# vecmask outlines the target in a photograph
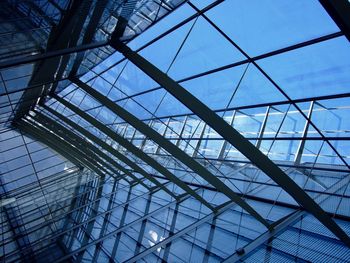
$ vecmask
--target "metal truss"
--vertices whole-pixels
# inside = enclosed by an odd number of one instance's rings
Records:
[[[155,179],[147,172],[133,161],[131,160],[108,144],[96,136],[95,136],[80,126],[61,114],[44,105],[43,108],[73,128],[84,136],[103,148],[103,149],[111,154],[118,159],[123,162],[134,170],[142,175],[148,180],[155,184],[156,186],[161,187],[166,192],[175,198],[178,197],[172,193],[169,189],[163,187],[161,183]],[[127,169],[123,168],[123,172],[126,173]]]
[[[81,147],[83,149],[84,153],[90,156],[98,156],[102,158],[109,163],[103,162],[100,158],[99,160],[103,165],[103,166],[108,168],[111,171],[115,172],[119,177],[121,176],[119,171],[122,171],[126,175],[132,178],[132,183],[135,181],[139,182],[142,185],[147,188],[150,188],[148,186],[118,163],[109,156],[103,152],[93,145],[82,140],[75,134],[63,126],[59,124],[54,122],[42,114],[36,111],[36,115],[33,118],[44,126],[51,129],[51,131],[56,131],[56,133],[66,141],[70,143],[75,146]],[[114,166],[113,169],[110,165]]]
[[[110,237],[122,232],[132,225],[135,225],[141,222],[157,213],[181,202],[191,197],[190,196],[189,194],[185,193],[185,194],[181,195],[179,199],[177,200],[172,201],[165,205],[135,220],[130,223],[123,226],[121,226],[117,229],[109,233],[102,238],[97,239],[90,243],[85,245],[78,249],[73,251],[62,258],[61,258],[55,262],[61,262],[68,259],[74,255],[78,253],[83,251],[92,245],[95,245],[101,242]],[[211,216],[221,211],[218,210],[218,212],[213,212],[208,215]]]
[[[211,209],[213,210],[216,209],[209,204],[209,203],[196,193],[188,186],[184,183],[176,176],[148,155],[143,152],[123,137],[118,134],[91,116],[70,103],[59,97],[54,94],[54,98],[82,118],[103,132],[125,148],[130,152],[142,160],[167,178],[173,182],[185,191],[191,193],[191,195]]]
[[[253,216],[268,228],[269,228],[269,224],[249,205],[226,185],[222,181],[218,179],[204,167],[189,156],[179,148],[150,127],[146,124],[139,120],[133,115],[116,104],[112,101],[84,83],[76,79],[72,80],[80,87],[98,101],[119,116],[146,136],[154,141],[173,156],[189,167],[197,174],[212,185],[219,191],[223,193]]]
[[[332,144],[332,140],[349,140],[348,137],[325,136],[311,120],[314,108],[320,100],[350,97],[350,93],[295,99],[291,99],[259,66],[256,61],[345,35],[350,40],[350,25],[347,16],[350,6],[345,0],[319,0],[342,31],[320,37],[254,57],[250,57],[206,16],[205,12],[220,4],[224,0],[217,0],[200,11],[193,3],[188,3],[195,13],[134,51],[127,46],[123,34],[134,11],[137,1],[133,0],[122,3],[121,15],[109,40],[93,41],[99,19],[108,5],[108,1],[103,0],[94,7],[90,20],[86,23],[92,2],[88,1],[83,4],[73,1],[68,12],[52,1],[60,12],[67,14],[50,37],[47,52],[0,62],[0,69],[34,62],[38,62],[28,88],[4,92],[8,96],[24,90],[22,98],[16,102],[9,100],[9,104],[0,108],[11,106],[11,110],[4,114],[15,112],[14,127],[48,146],[81,169],[86,168],[99,176],[96,186],[91,180],[92,187],[79,193],[79,185],[75,186],[74,197],[64,213],[53,216],[40,226],[45,227],[65,219],[66,223],[62,229],[30,244],[26,237],[16,237],[17,246],[25,259],[34,253],[30,247],[46,243],[37,251],[43,251],[56,242],[65,250],[64,237],[82,235],[80,247],[73,249],[73,237],[68,245],[64,256],[54,262],[62,262],[73,258],[81,262],[89,247],[96,246],[92,254],[92,261],[98,261],[100,254],[106,252],[103,243],[110,238],[114,237],[114,244],[108,256],[113,263],[124,234],[128,235],[126,231],[140,225],[138,236],[131,239],[136,243],[132,257],[125,262],[135,262],[151,255],[162,261],[169,260],[172,244],[200,226],[210,224],[210,230],[207,243],[204,249],[207,261],[212,249],[215,229],[221,227],[216,223],[220,215],[239,206],[268,229],[256,238],[232,252],[223,262],[235,262],[243,260],[259,247],[268,246],[272,240],[308,213],[316,218],[349,248],[350,238],[345,232],[320,205],[333,193],[344,196],[349,180],[347,176],[328,188],[312,175],[312,171],[330,171],[345,174],[350,167],[342,156]],[[138,52],[199,16],[203,18],[245,56],[243,60],[176,81],[141,56]],[[247,63],[252,63],[287,100],[282,101],[215,110],[211,109],[181,86],[183,82]],[[124,58],[95,75],[103,78],[103,73],[127,59],[161,86],[113,101],[89,84],[80,80],[78,72],[88,50],[105,47],[119,51]],[[301,206],[289,204],[292,212],[274,222],[264,218],[246,201],[250,199],[283,206],[283,202],[253,198],[254,193],[235,193],[222,179],[233,179],[225,175],[216,175],[207,168],[206,163],[216,167],[227,161],[236,172],[246,177],[241,182],[254,183],[254,174],[245,175],[244,170],[250,165],[258,168],[255,174],[261,171],[271,179],[258,187],[279,186]],[[152,128],[153,122],[159,120],[155,115],[143,121],[117,104],[121,101],[161,89],[166,90],[193,113],[167,116],[160,119],[168,119],[163,132],[159,133]],[[96,108],[105,107],[123,120],[119,123],[135,129],[131,137],[122,135],[55,92],[60,80],[69,80],[100,104]],[[302,137],[277,137],[283,123],[281,122],[274,137],[264,138],[269,113],[278,105],[294,106],[305,120]],[[328,145],[342,162],[345,169],[317,167],[301,162],[307,140],[319,140]],[[265,114],[256,137],[246,138],[232,126],[236,114],[243,110],[266,106]],[[146,248],[142,243],[146,233],[147,223],[158,213],[171,208],[173,212],[168,237]],[[270,151],[275,141],[282,140],[299,141],[293,162],[277,164],[261,151],[263,140],[271,140]],[[182,229],[176,228],[182,202],[195,199],[211,211]],[[126,150],[127,155],[89,131],[88,127],[83,127],[71,120],[70,116],[44,102],[49,96],[56,105],[64,106],[76,116],[90,124]],[[321,191],[309,191],[316,195],[312,199],[307,189],[300,187],[282,167],[290,167],[297,170],[324,189],[326,194],[321,196]],[[203,125],[198,137],[184,138],[187,119],[192,116],[198,117]],[[199,155],[203,141],[220,140],[221,145],[215,159]],[[230,199],[219,206],[204,198],[204,189],[224,195]],[[250,161],[235,161],[229,162],[225,157],[226,149],[232,145]],[[132,209],[131,205],[134,200],[141,200],[146,203],[137,219],[128,223],[127,218]],[[176,139],[166,135],[171,129],[170,121],[175,117],[185,117]],[[177,171],[198,176],[211,185],[198,184],[179,178]],[[168,203],[152,210],[153,197],[159,192],[166,193]],[[114,201],[120,190],[119,185],[126,181],[128,190],[126,200],[116,205]],[[107,228],[113,219],[112,215],[117,209],[122,209],[119,226],[111,231]],[[180,146],[182,141],[189,145],[189,141],[195,141],[193,154],[189,155]],[[162,158],[186,165],[177,170],[160,162]],[[223,138],[203,138],[208,127],[214,130]],[[217,114],[233,110],[233,116],[229,123]],[[146,153],[148,139],[156,143],[155,153]],[[104,195],[104,186],[110,178],[113,182],[111,193]],[[307,114],[296,104],[310,101],[310,106]],[[94,224],[103,221],[97,238],[93,237]],[[134,197],[132,190],[142,186],[146,193]],[[179,195],[170,190],[172,186],[180,188],[186,193]],[[108,198],[107,209],[99,211],[103,198]],[[315,129],[319,137],[308,137],[309,129]],[[15,234],[24,226],[17,224],[11,229]],[[171,11],[167,3],[160,1],[159,6]],[[77,45],[83,27],[85,33],[81,44]],[[154,174],[143,167],[144,163],[159,174]],[[161,248],[165,250],[163,256],[158,256],[155,252]],[[35,227],[24,233],[28,235],[40,229]],[[152,19],[141,13],[144,19],[153,24]],[[289,109],[282,113],[284,121],[287,117]],[[66,69],[70,61],[72,65],[67,75]],[[140,148],[134,145],[135,140],[141,143]],[[41,16],[48,20],[52,20],[42,12]],[[71,62],[70,55],[77,55]],[[138,137],[136,130],[142,135]],[[337,193],[343,188],[343,193]]]
[[[110,172],[100,166],[100,167],[96,165],[92,159],[86,156],[82,156],[82,153],[76,149],[71,145],[67,143],[57,136],[52,135],[46,130],[41,128],[41,127],[22,120],[22,121],[17,124],[19,128],[28,133],[28,134],[32,134],[49,146],[61,153],[73,162],[87,167],[91,169],[103,178],[107,174],[112,175]]]
[[[180,85],[149,62],[137,53],[132,50],[124,44],[120,42],[116,42],[111,44],[126,57],[144,72],[176,98],[184,105],[208,124],[226,140],[237,149],[260,169],[272,179],[296,200],[301,205],[321,222],[350,248],[350,238],[324,211],[313,199],[309,196],[287,175],[274,163],[265,155],[246,139],[236,130]]]

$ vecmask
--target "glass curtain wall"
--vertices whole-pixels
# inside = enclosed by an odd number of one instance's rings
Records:
[[[66,55],[66,65],[40,93],[35,104],[20,118],[14,117],[11,133],[21,133],[17,138],[29,143],[36,140],[56,154],[54,158],[65,158],[64,167],[51,172],[49,181],[39,178],[36,186],[29,186],[35,194],[26,193],[20,203],[21,193],[9,192],[6,200],[16,199],[9,212],[2,210],[2,218],[10,217],[18,207],[25,212],[27,202],[39,208],[32,208],[27,216],[14,216],[15,222],[4,223],[5,233],[15,233],[33,222],[21,239],[8,234],[3,243],[3,257],[10,262],[33,255],[56,262],[344,262],[350,261],[350,185],[349,121],[350,47],[347,32],[329,14],[322,1],[193,1],[131,1],[124,3],[109,2],[102,8],[97,1],[94,10],[118,10],[119,19],[115,19],[104,39],[96,37],[105,25],[100,19],[96,28],[83,27],[82,39],[90,29],[96,35],[87,42],[108,41],[104,46]],[[46,216],[43,222],[35,218],[43,209]],[[40,193],[42,197],[36,204],[31,197]],[[107,50],[101,58],[97,55],[102,49]],[[214,113],[213,118],[206,118],[205,113]],[[35,85],[44,83],[42,78],[38,78]],[[41,232],[36,230],[38,226],[47,227]],[[109,13],[105,15],[111,22],[113,16]]]

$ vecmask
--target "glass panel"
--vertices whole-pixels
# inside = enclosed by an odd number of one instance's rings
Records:
[[[319,2],[314,0],[305,2],[293,1],[278,1],[274,2],[254,0],[255,1],[226,1],[206,13],[210,19],[250,56],[254,56],[262,54],[325,35],[339,31],[336,25],[328,15]]]

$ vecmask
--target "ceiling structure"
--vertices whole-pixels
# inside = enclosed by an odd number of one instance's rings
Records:
[[[350,260],[350,120],[350,44],[349,1],[320,1],[127,0],[71,1],[66,0],[26,1],[6,0],[1,11],[0,30],[0,108],[1,258],[6,262],[231,262],[295,262],[344,262]]]

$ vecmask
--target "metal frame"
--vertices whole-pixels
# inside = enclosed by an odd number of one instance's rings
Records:
[[[51,147],[59,152],[63,153],[63,156],[69,156],[71,161],[72,160],[79,163],[91,169],[99,175],[101,176],[105,176],[106,170],[102,169],[91,163],[91,160],[83,158],[80,153],[70,145],[58,137],[48,133],[47,131],[38,126],[32,124],[32,123],[23,120],[17,124],[21,129],[25,131],[29,134],[32,134]],[[57,138],[59,143],[57,143]]]
[[[223,193],[253,216],[269,229],[270,226],[265,219],[264,219],[247,203],[219,179],[203,166],[197,162],[179,148],[150,127],[146,124],[139,120],[133,115],[100,93],[81,81],[76,79],[72,80],[81,88],[96,100],[122,118],[127,122],[146,136],[151,139],[172,155],[194,171],[197,174],[212,185],[219,191]],[[205,124],[202,133],[205,129]]]
[[[213,115],[209,116],[205,122],[210,127],[221,127],[224,134],[223,139],[209,138],[204,140],[223,140],[219,155],[217,159],[213,159],[197,156],[195,151],[191,159],[186,161],[194,165],[193,162],[199,163],[205,170],[206,161],[231,162],[230,160],[224,160],[224,151],[229,142],[237,148],[236,145],[241,145],[241,150],[247,147],[246,152],[250,157],[250,162],[240,161],[236,161],[239,163],[246,163],[255,164],[274,180],[279,180],[277,183],[305,208],[315,216],[339,238],[349,247],[349,238],[327,215],[317,204],[322,203],[322,198],[316,197],[317,203],[308,196],[305,191],[295,184],[290,187],[288,179],[290,179],[286,173],[282,171],[279,167],[289,167],[309,169],[311,174],[314,170],[325,171],[337,171],[344,174],[347,170],[339,168],[316,167],[314,162],[311,166],[300,163],[304,147],[307,140],[320,140],[329,144],[332,149],[336,149],[330,143],[331,140],[350,140],[350,137],[336,137],[324,136],[319,129],[315,130],[320,133],[320,137],[307,137],[307,132],[310,125],[315,126],[311,120],[311,116],[313,105],[315,100],[328,99],[332,99],[344,97],[349,98],[349,93],[340,94],[293,100],[287,96],[287,100],[277,102],[246,106],[229,109],[217,110],[215,112],[220,112],[230,110],[235,110],[258,107],[267,106],[267,111],[259,132],[256,138],[245,139],[236,135],[231,127],[231,123],[225,126],[216,119],[211,119],[216,114],[212,111]],[[130,176],[137,179],[133,174],[135,172],[140,174],[156,185],[155,187],[150,189],[150,198],[152,197],[153,190],[161,189],[176,198],[175,204],[178,208],[180,200],[184,197],[178,197],[159,182],[157,178],[161,180],[166,178],[158,175],[152,175],[141,168],[135,160],[130,159],[99,138],[88,131],[88,130],[69,120],[69,117],[64,116],[48,107],[44,106],[44,110],[35,117],[26,118],[18,123],[19,127],[35,138],[37,138],[57,151],[57,152],[66,157],[79,167],[85,166],[101,176],[108,174],[112,175],[121,171],[126,175]],[[302,137],[298,138],[291,137],[277,138],[277,134],[272,138],[263,138],[264,131],[270,108],[274,105],[288,104],[293,105],[305,101],[311,101],[308,117],[303,113],[299,107],[295,107],[302,113],[306,120]],[[349,32],[350,25],[346,18],[347,11],[350,7],[346,0],[337,0],[333,1],[327,0],[320,0],[321,3],[342,30],[344,32],[338,32],[318,38],[277,50],[251,58],[247,56],[247,58],[239,62],[195,75],[179,81],[180,83],[187,80],[196,78],[228,68],[247,63],[255,63],[255,61],[303,47],[345,35],[350,41]],[[143,145],[150,138],[159,145],[155,154],[148,154],[149,159],[144,160],[141,156],[142,148],[138,151],[131,146],[133,142],[138,143],[139,138],[136,136],[136,129],[128,148],[124,146],[128,151],[133,150],[136,152],[135,156],[147,163],[153,158],[156,160],[164,158],[175,160],[175,158],[184,163],[180,156],[174,157],[174,149],[169,145],[160,145],[158,139],[165,140],[171,143],[175,140],[175,147],[179,147],[182,139],[182,135],[186,122],[185,120],[183,126],[178,138],[174,139],[165,137],[168,127],[165,127],[164,134],[147,134],[148,129],[152,130],[151,125],[147,126],[142,120],[129,118],[129,122],[131,126],[138,127],[142,133],[147,136],[143,139]],[[249,143],[248,140],[257,140],[255,148],[259,149],[260,145],[263,140],[271,140],[274,142],[280,140],[300,140],[299,146],[294,160],[294,164],[281,164],[277,166],[273,162],[269,162],[268,158],[264,159],[260,152],[248,147]],[[126,26],[126,22],[121,19],[118,22],[117,29],[112,36],[112,40],[95,43],[89,43],[74,47],[62,49],[37,55],[17,59],[0,63],[0,68],[2,66],[17,65],[31,62],[44,60],[50,58],[63,58],[67,62],[65,55],[94,48],[97,45],[106,46],[109,44],[119,49],[123,49],[122,44],[118,42],[121,36],[120,32],[123,32]],[[272,224],[267,231],[258,238],[244,248],[237,250],[235,254],[228,258],[226,261],[243,259],[250,251],[266,242],[269,242],[274,236],[282,231],[299,217],[307,213],[306,211],[298,211]],[[186,19],[149,42],[137,50],[137,52],[148,46],[192,19],[201,16],[205,19],[225,37],[227,37],[205,14],[206,11],[221,3],[224,0],[215,1],[203,10],[199,10],[191,3],[188,4],[197,12]],[[172,176],[176,178],[172,171],[171,165],[166,164],[162,165],[156,161],[152,162],[150,166],[154,168],[154,164],[160,173]],[[178,94],[177,97],[187,107],[193,103],[193,99],[186,94]],[[31,101],[35,97],[29,92],[41,89],[40,82],[27,90],[29,95],[26,100],[21,101],[25,104]],[[128,139],[123,136],[116,135],[110,136],[114,131],[110,129],[108,134],[97,126],[97,128],[111,137],[121,145],[115,138],[120,140],[124,137],[124,143]],[[206,113],[205,108],[198,108],[194,107],[193,114],[203,117]],[[165,251],[163,260],[167,259],[167,255],[169,255],[171,241],[170,239],[165,242]],[[72,79],[79,80],[73,76],[84,53],[79,53],[75,65],[75,70],[73,70]],[[183,183],[188,186],[201,187],[206,188],[206,186],[185,181],[184,179],[177,183]],[[200,136],[199,138],[192,138],[188,140],[196,141],[196,149],[198,150],[204,139]],[[336,191],[340,186],[344,187],[342,179],[331,188],[325,191]],[[148,219],[147,212],[151,199],[149,198],[142,223],[143,227]],[[85,249],[91,245],[98,244],[105,238],[101,230],[100,241],[91,243],[84,244]],[[164,87],[167,91],[171,90],[172,80],[166,79],[164,83],[168,83]],[[0,108],[11,106],[10,115],[14,110],[14,106],[16,102],[9,100],[9,105],[1,106]],[[51,81],[48,81],[44,84],[54,83],[55,87],[59,80],[65,79],[60,76]],[[136,1],[128,1],[128,4],[133,4],[133,8],[129,10],[126,9],[129,18],[135,6]],[[116,108],[115,106],[118,101],[111,102],[109,106],[106,105],[102,98],[101,103],[103,106]],[[209,207],[213,210],[214,217],[212,219],[215,223],[216,215],[221,212],[210,205]],[[89,226],[93,225],[94,221],[101,214],[95,214],[88,222]],[[112,155],[132,169],[126,168],[110,157]],[[281,90],[266,73],[258,67],[277,89]],[[24,116],[28,111],[17,110],[18,116]],[[139,93],[142,94],[163,88],[162,86]],[[170,156],[160,152],[161,148],[167,148]],[[181,236],[181,233],[174,234],[171,230],[171,238],[177,238]],[[84,231],[85,242],[90,236],[89,231]],[[203,170],[197,168],[194,174],[202,175]],[[124,220],[127,212],[128,201],[124,206]],[[201,202],[206,201],[193,193],[191,194]],[[177,171],[191,172],[183,167],[180,167]],[[84,253],[84,248],[78,254],[78,259],[80,259]],[[345,159],[336,151],[335,152],[344,163]],[[76,132],[70,132],[66,124],[74,129]],[[173,228],[177,218],[174,214],[172,226]],[[137,254],[141,245],[138,243],[135,252]],[[117,244],[113,250],[114,256],[118,248]],[[123,99],[132,98],[140,94],[135,94]],[[6,95],[14,93],[19,91],[8,92],[6,89]],[[89,122],[94,125],[104,125],[98,122],[93,123]],[[114,111],[119,117],[120,109]],[[215,224],[212,224],[211,234],[213,233]],[[138,240],[142,239],[142,230],[139,235]],[[150,67],[146,65],[145,70],[149,72]],[[152,116],[151,121],[156,120],[158,117]],[[180,89],[176,92],[183,93],[184,89]],[[215,176],[208,171],[207,176]],[[142,179],[138,179],[138,183],[143,184]],[[213,189],[220,190],[216,184]],[[120,239],[122,231],[117,233]],[[211,243],[208,243],[207,249],[210,249]],[[152,251],[148,250],[144,254],[152,253]],[[56,125],[57,120],[61,120],[60,124]],[[41,123],[44,127],[39,126],[35,123]],[[217,176],[217,178],[226,178],[223,176]],[[106,213],[106,219],[111,213]],[[192,114],[185,114],[186,118]],[[99,77],[104,71],[97,74]],[[80,114],[75,112],[80,117],[84,119]],[[202,133],[206,130],[204,125]],[[287,188],[292,188],[289,193]],[[93,209],[90,213],[96,213]],[[96,252],[93,258],[97,258]],[[136,259],[141,255],[135,255]],[[154,75],[159,77],[158,72]],[[235,47],[237,45],[231,41]],[[243,195],[238,195],[240,199]],[[246,198],[251,198],[247,194]],[[157,248],[152,247],[153,251]],[[74,5],[77,6],[77,0]],[[72,15],[67,13],[68,17]],[[6,122],[1,122],[1,124],[5,124]],[[135,121],[132,125],[130,122]],[[46,95],[44,91],[43,97]],[[88,140],[92,140],[91,144]],[[128,183],[133,184],[134,181]],[[93,28],[90,33],[93,33]],[[61,73],[63,68],[60,68]],[[44,104],[43,98],[41,101]],[[191,104],[188,103],[191,99]],[[345,163],[345,166],[350,167]],[[275,204],[280,206],[280,203]],[[197,113],[203,114],[201,116]],[[335,193],[333,195],[340,195]]]
[[[115,48],[138,67],[145,73],[165,89],[209,125],[225,139],[237,149],[280,186],[308,211],[312,214],[344,243],[350,248],[350,238],[324,211],[313,199],[309,196],[287,175],[274,163],[265,155],[261,152],[230,125],[225,122],[222,118],[217,115],[204,104],[185,89],[137,53],[133,51],[122,42],[110,43]]]
[[[274,229],[270,232],[267,231],[262,234],[254,240],[242,248],[236,250],[234,254],[227,258],[222,262],[226,263],[230,263],[237,262],[243,259],[257,248],[262,245],[266,242],[286,229],[286,227],[292,224],[301,218],[306,213],[303,211],[296,211],[289,215],[276,224],[275,225]]]
[[[349,41],[350,41],[350,22],[348,18],[348,15],[350,11],[350,6],[349,1],[345,0],[319,0],[319,1],[335,22],[336,22],[339,27],[344,33]]]
[[[88,219],[78,223],[78,224],[73,226],[69,228],[64,229],[61,231],[57,233],[52,236],[49,236],[41,240],[35,241],[37,242],[32,243],[32,245],[36,245],[42,242],[49,241],[53,241],[71,231],[73,231],[84,225],[93,221],[98,217],[110,214],[111,213],[116,209],[122,206],[124,206],[131,202],[132,202],[143,196],[144,195],[139,195],[121,204],[119,204],[115,206],[108,210]],[[96,200],[75,208],[67,213],[72,213],[80,210],[81,209],[85,208],[95,202],[99,200],[100,199],[96,199]],[[161,189],[158,187],[151,190],[151,193],[155,193]],[[90,191],[84,192],[84,195],[92,190],[97,190],[93,187]],[[118,192],[118,190],[115,191],[110,194],[114,194]],[[102,198],[106,196],[101,197]],[[25,248],[28,249],[30,248]]]
[[[148,188],[148,186],[142,182],[135,176],[119,164],[106,154],[93,145],[82,140],[75,134],[63,126],[59,124],[54,122],[42,114],[34,111],[37,114],[33,118],[40,123],[41,122],[44,126],[50,128],[51,126],[51,131],[56,131],[56,134],[63,138],[66,141],[72,144],[77,146],[81,146],[83,150],[88,152],[85,152],[93,155],[91,156],[97,156],[101,157],[109,163],[107,163],[102,161],[101,158],[98,158],[99,163],[100,162],[110,170],[116,173],[119,177],[123,176],[116,170],[119,170],[133,179],[133,181],[137,181],[145,187]],[[111,165],[115,167],[113,169]]]
[[[56,133],[55,132],[54,137],[58,139],[58,143],[60,143],[64,142],[64,143],[67,147],[68,148],[74,149],[77,154],[77,156],[80,156],[101,171],[103,174],[107,174],[113,177],[121,177],[122,175],[115,169],[111,166],[105,162],[96,154],[89,149],[85,147],[80,149],[81,145],[80,144],[71,138],[62,133],[58,134]],[[48,126],[47,128],[47,123],[40,122],[42,121],[33,115],[33,119],[37,122],[33,125],[38,127],[37,124],[44,125],[45,129],[42,130],[46,133],[51,132],[51,131]]]
[[[84,250],[90,246],[94,244],[97,244],[110,237],[122,232],[128,228],[130,226],[137,224],[141,222],[147,218],[152,216],[157,213],[170,207],[185,200],[190,197],[190,195],[186,193],[185,193],[177,200],[172,201],[165,205],[137,219],[126,225],[124,225],[113,231],[109,233],[102,238],[97,239],[82,247],[68,254],[56,261],[55,262],[55,263],[64,261],[64,260],[68,259],[74,255]]]
[[[231,201],[229,201],[223,205],[220,209],[207,215],[181,230],[156,244],[136,255],[124,262],[129,263],[136,262],[141,259],[152,253],[160,247],[164,247],[169,243],[199,226],[204,223],[214,219],[219,215],[224,212],[231,208],[236,204]]]
[[[307,135],[309,127],[309,120],[311,119],[314,106],[314,102],[313,100],[310,104],[309,110],[306,122],[304,127],[302,136],[303,140],[300,141],[295,157],[294,162],[296,165],[300,165],[302,156],[305,146],[305,139],[303,139],[307,137]]]
[[[185,191],[191,193],[191,195],[211,209],[213,210],[216,209],[195,192],[172,173],[148,155],[143,152],[127,140],[116,133],[112,130],[95,119],[88,114],[78,108],[65,100],[55,95],[53,97],[63,105],[65,106],[82,118],[103,132],[125,148],[130,152],[142,160],[163,175],[168,179],[177,185]]]
[[[63,48],[67,48],[77,42],[92,4],[92,1],[81,2],[74,0],[71,4],[70,8],[60,22],[56,29],[51,32],[48,41],[48,50],[55,51]],[[68,64],[69,57],[65,57],[61,58],[55,56],[47,60],[42,61],[42,63],[38,64],[34,72],[28,85],[37,85],[43,82],[50,82],[57,78],[61,78],[64,70]],[[35,104],[36,100],[47,93],[48,86],[39,86],[39,87],[29,92],[25,91],[20,99],[25,102],[19,104],[19,108],[15,115],[15,120],[22,118]]]
[[[110,153],[118,159],[123,162],[130,167],[135,171],[141,174],[147,179],[153,183],[157,186],[162,188],[167,193],[175,198],[177,198],[178,197],[171,192],[171,191],[166,188],[155,179],[142,168],[134,162],[129,159],[124,155],[119,152],[111,146],[96,136],[95,136],[80,126],[61,114],[57,112],[46,106],[43,106],[43,108],[72,127],[77,131],[95,143],[101,146],[102,148]]]

